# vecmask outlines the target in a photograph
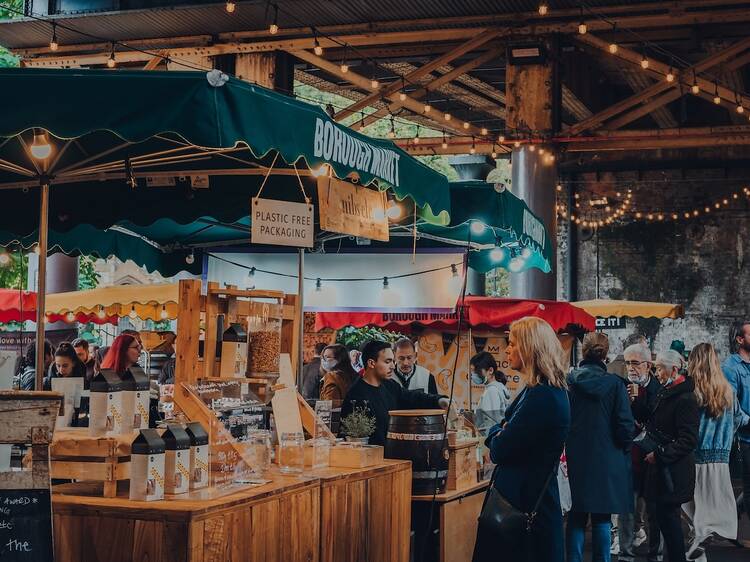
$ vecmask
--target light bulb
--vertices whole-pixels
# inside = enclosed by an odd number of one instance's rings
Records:
[[[561,192],[563,188],[564,187],[560,184],[557,184],[556,186],[556,190],[559,192]]]
[[[236,3],[232,1],[227,1],[225,5],[225,10],[226,8],[227,13],[234,13],[236,9]]]
[[[108,68],[114,68],[116,64],[115,55],[113,51],[106,63]]]
[[[520,141],[515,141],[514,143],[514,147],[517,148],[519,148],[521,145]]]
[[[70,323],[74,322],[76,318],[74,313],[72,312],[70,312],[66,314],[66,320],[69,324]]]
[[[253,278],[254,278],[256,272],[256,268],[255,267],[251,267],[248,273],[248,277],[252,279]]]
[[[472,221],[471,226],[471,232],[474,234],[478,235],[482,234],[485,230],[486,228],[484,224],[482,222],[478,221]]]
[[[98,311],[97,312],[97,317],[101,319],[103,319],[107,316],[103,307],[100,307]]]
[[[0,265],[6,265],[10,263],[10,257],[7,253],[3,252],[4,253],[0,253]]]
[[[482,128],[481,131],[481,135],[485,136],[489,133],[488,132],[487,128]]]
[[[649,60],[644,56],[641,61],[640,64],[641,66],[644,70],[649,68]]]
[[[547,15],[548,11],[548,6],[545,2],[541,2],[538,8],[538,14],[542,16]]]
[[[713,98],[713,102],[717,105],[721,104],[721,98],[718,94]]]
[[[491,154],[491,157],[494,159],[498,158],[497,157],[497,152],[493,151]]]
[[[420,144],[420,138],[419,136],[415,136],[413,140],[414,144]]]
[[[323,49],[319,42],[317,37],[315,37],[314,40],[314,48],[313,50],[315,55],[320,56],[323,54]]]
[[[53,30],[52,37],[50,42],[49,47],[52,52],[54,52],[58,50],[59,46],[56,33],[56,27],[54,23],[53,25]]]
[[[425,113],[429,113],[431,110],[431,106],[429,104],[425,104],[423,109]]]
[[[696,95],[698,95],[700,92],[700,88],[698,84],[696,83],[694,83],[691,88],[691,92]]]
[[[609,45],[609,52],[612,54],[616,54],[618,51],[618,45],[614,42]]]
[[[736,109],[737,113],[739,114],[743,114],[744,112],[744,108],[742,105],[738,105]]]
[[[506,140],[504,135],[499,135],[498,140],[499,143],[504,143],[505,141]]]
[[[166,319],[168,316],[168,314],[166,310],[165,305],[163,305],[161,310],[160,313],[160,318],[162,319]]]
[[[399,100],[403,102],[404,101],[406,100],[407,96],[405,92],[401,91],[399,94]]]
[[[449,113],[445,113],[444,115],[444,119],[447,121],[450,121],[451,119],[451,115]]]
[[[382,285],[383,290],[387,290],[389,287],[389,282],[388,277],[383,277],[383,287]]]
[[[275,23],[272,23],[269,27],[269,32],[271,35],[275,35],[277,34],[279,30],[279,26]]]
[[[666,74],[666,81],[670,83],[674,82],[675,78],[675,76],[671,70]]]
[[[137,317],[137,313],[134,306],[132,306],[130,311],[128,315],[130,319],[136,319]]]
[[[528,146],[530,152],[535,152],[536,148],[533,144],[530,144],[529,147]]]
[[[520,272],[523,267],[523,263],[522,259],[516,257],[512,259],[511,260],[509,266],[510,271],[515,273],[516,272]]]
[[[470,149],[470,154],[473,155],[476,153],[476,149],[475,146],[472,146]]]
[[[451,264],[451,267],[452,277],[457,278],[455,277],[459,277],[458,268],[456,264]]]
[[[379,88],[379,81],[376,79],[372,79],[371,82],[371,88],[375,89]]]
[[[322,290],[322,282],[321,278],[317,278],[316,281],[316,292],[321,292]]]
[[[194,253],[191,252],[191,253],[186,256],[185,259],[185,260],[188,265],[191,265],[195,262],[195,258]]]
[[[497,263],[503,261],[505,258],[505,250],[501,247],[494,247],[490,252],[490,257],[493,262]]]
[[[708,206],[704,208],[704,212],[706,213],[710,213],[710,206],[709,208]]]
[[[664,216],[663,214],[659,214],[657,218],[658,218],[659,221],[663,221],[664,220]]]
[[[30,148],[31,155],[38,160],[45,160],[51,155],[52,147],[47,136],[46,132],[42,131],[43,132],[35,132],[32,144]]]
[[[469,129],[470,128],[470,124],[468,122],[464,122],[463,124],[463,128],[465,129]]]
[[[579,25],[578,28],[578,30],[579,34],[583,35],[587,33],[588,28],[586,23],[582,21]]]
[[[443,140],[441,144],[441,146],[443,149],[447,149],[448,148],[448,144],[446,140]]]
[[[38,244],[34,246],[33,251],[38,257],[41,253],[41,251]]]
[[[342,73],[346,73],[349,71],[349,67],[348,64],[344,63],[342,63],[340,67],[340,69]]]
[[[527,247],[523,249],[521,254],[523,258],[527,259],[531,257],[532,253],[531,249]]]
[[[396,137],[396,134],[394,130],[392,128],[387,134],[388,138],[393,139]]]

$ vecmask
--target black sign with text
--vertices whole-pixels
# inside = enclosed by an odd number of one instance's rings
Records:
[[[0,559],[4,562],[53,562],[53,555],[50,490],[8,490],[0,489]]]
[[[614,317],[596,317],[596,329],[601,330],[624,329],[627,327],[625,318],[612,316]]]

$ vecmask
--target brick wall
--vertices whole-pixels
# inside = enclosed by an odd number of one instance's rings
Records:
[[[685,305],[686,317],[680,320],[636,320],[628,322],[628,329],[610,331],[614,354],[622,350],[621,340],[636,330],[649,336],[655,351],[667,349],[673,339],[683,339],[688,349],[704,340],[713,343],[723,358],[728,352],[728,330],[732,321],[750,318],[750,203],[741,190],[750,184],[750,170],[703,170],[690,172],[668,171],[608,174],[605,179],[611,184],[604,189],[610,194],[633,181],[633,212],[678,211],[680,220],[661,223],[623,221],[615,226],[608,226],[595,233],[579,228],[578,250],[578,300],[597,299],[596,286],[598,277],[600,298],[672,302]],[[558,298],[569,299],[565,265],[568,221],[560,221],[558,232],[560,248],[558,259]],[[602,176],[580,175],[572,178],[581,193],[581,215],[590,190],[601,192]],[[701,216],[687,220],[681,214],[695,208],[701,209]],[[718,200],[723,208],[717,211],[712,203]],[[712,206],[707,216],[703,210],[706,205]],[[734,192],[739,192],[739,199],[731,198]],[[728,206],[722,205],[725,197],[730,201]],[[599,263],[597,275],[597,245],[599,254]],[[565,204],[567,199],[561,196],[560,203]]]

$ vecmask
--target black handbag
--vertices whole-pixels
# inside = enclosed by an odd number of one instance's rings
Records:
[[[514,507],[494,486],[498,466],[494,471],[483,504],[478,521],[477,535],[472,562],[496,562],[501,555],[503,562],[527,561],[527,541],[535,520],[539,506],[552,478],[555,474],[558,466],[557,461],[545,482],[531,512],[526,513]]]

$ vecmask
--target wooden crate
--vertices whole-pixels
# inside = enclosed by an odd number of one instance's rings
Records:
[[[88,428],[67,428],[57,430],[50,447],[51,471],[52,478],[103,482],[103,497],[114,498],[117,493],[117,482],[130,479],[130,456],[131,444],[137,433],[113,436],[101,437],[89,435]]]
[[[477,457],[477,449],[479,441],[476,439],[471,439],[457,442],[456,445],[449,445],[449,463],[446,490],[450,491],[463,489],[471,486],[477,483],[477,470],[478,466]]]

